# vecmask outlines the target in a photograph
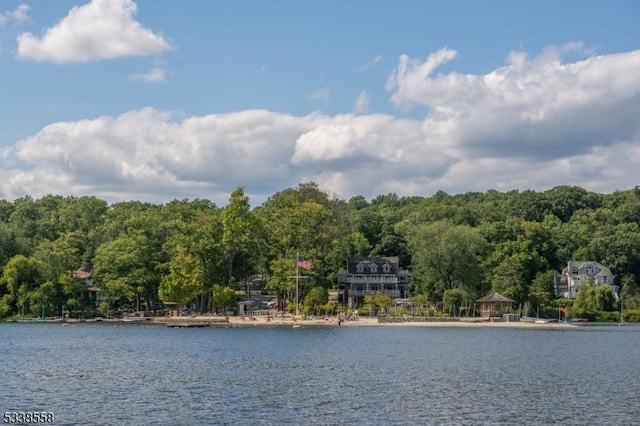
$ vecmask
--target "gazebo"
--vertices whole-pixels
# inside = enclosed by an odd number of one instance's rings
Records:
[[[495,292],[477,300],[476,303],[480,304],[480,308],[479,310],[482,317],[498,316],[505,312],[510,310],[511,305],[514,301],[504,296],[497,292]]]

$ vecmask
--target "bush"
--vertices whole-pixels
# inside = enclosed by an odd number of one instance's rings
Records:
[[[625,321],[630,322],[640,322],[640,308],[635,308],[637,309],[629,310],[630,311],[625,310],[624,313]]]
[[[604,322],[616,322],[620,321],[620,313],[616,311],[584,311],[576,309],[573,309],[568,312],[571,317],[588,319],[589,321]],[[629,321],[629,315],[625,314],[625,318]]]
[[[601,311],[596,313],[596,321],[603,322],[619,322],[620,320],[620,312],[612,311]]]

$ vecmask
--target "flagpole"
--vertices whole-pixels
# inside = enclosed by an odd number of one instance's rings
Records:
[[[299,261],[298,263],[299,257],[299,253],[297,250],[296,257],[296,310],[295,315],[298,315],[299,310],[298,306],[299,302]]]

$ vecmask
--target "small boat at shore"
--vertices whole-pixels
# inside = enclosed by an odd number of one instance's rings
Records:
[[[557,319],[540,319],[533,322],[536,324],[546,324],[553,323],[557,323],[560,321]]]
[[[64,321],[64,319],[63,318],[53,317],[49,317],[45,318],[19,318],[14,320],[14,322],[23,323],[59,323]]]

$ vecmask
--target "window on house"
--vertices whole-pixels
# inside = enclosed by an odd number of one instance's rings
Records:
[[[608,282],[608,276],[604,275],[603,274],[602,279],[603,284],[607,284]]]
[[[360,292],[364,291],[364,286],[360,285],[357,285],[355,288],[356,291]]]
[[[375,273],[375,271],[376,273],[378,268],[376,264],[372,264],[370,267],[370,271]]]
[[[587,269],[587,275],[593,275],[593,268],[592,266],[588,266]]]
[[[357,268],[357,272],[362,273],[364,268],[363,265],[359,264],[358,266],[357,264],[356,270]]]
[[[383,266],[383,270],[386,274],[387,273],[390,271],[391,267],[389,264],[384,264]]]
[[[377,292],[379,289],[377,285],[373,285],[371,286],[370,287],[370,291],[375,292]]]

